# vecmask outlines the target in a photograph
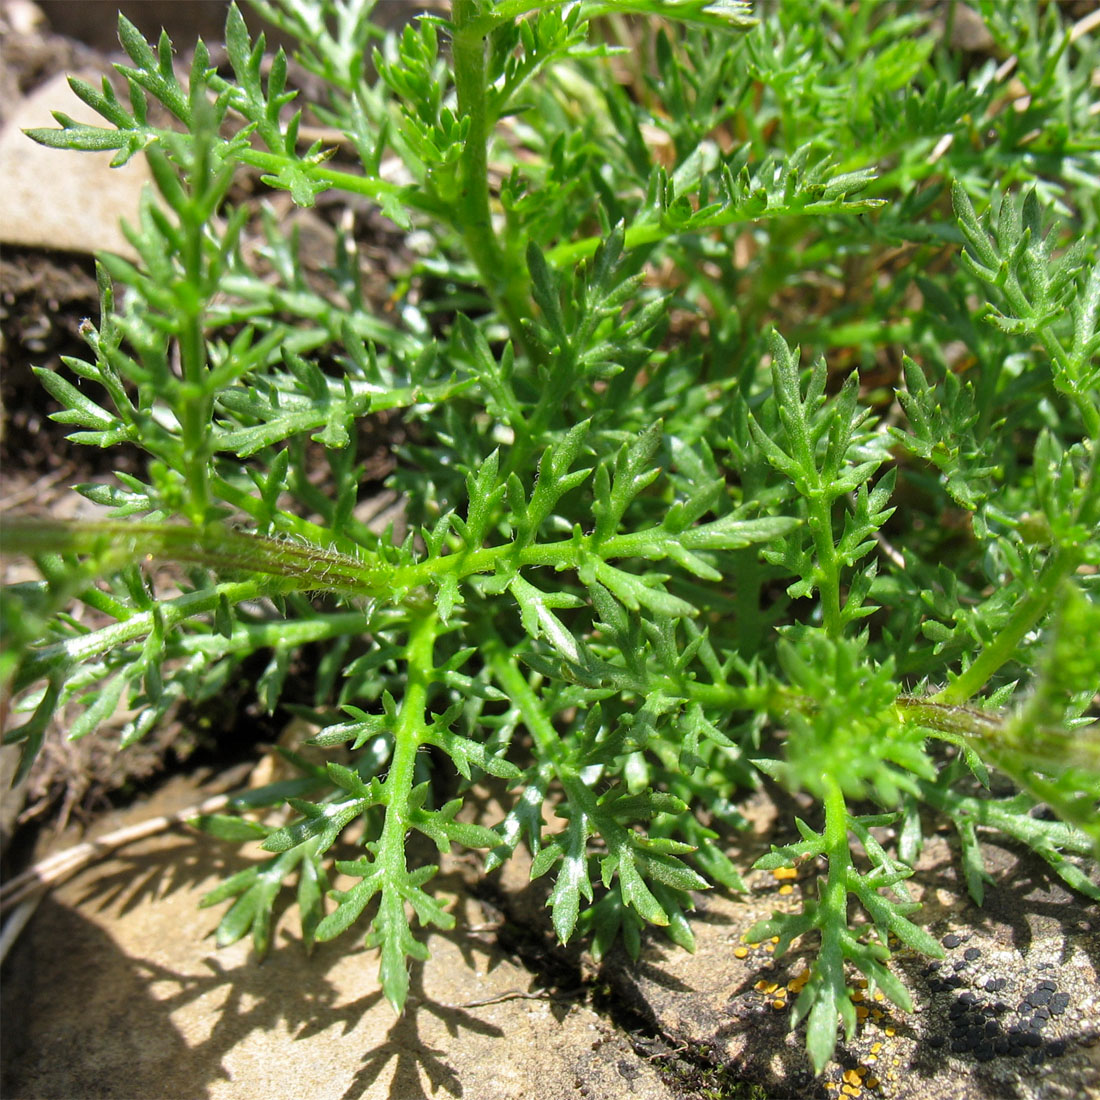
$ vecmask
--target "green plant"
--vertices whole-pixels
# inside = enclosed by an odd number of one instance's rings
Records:
[[[218,942],[250,934],[263,952],[277,893],[295,883],[306,945],[359,926],[380,950],[382,987],[398,1010],[407,998],[407,962],[427,955],[412,926],[454,922],[428,885],[436,868],[409,860],[409,834],[485,850],[490,870],[527,845],[561,941],[583,929],[600,955],[620,933],[634,951],[647,921],[690,949],[691,890],[743,884],[714,839],[740,824],[738,798],[761,783],[809,793],[820,809],[757,867],[819,861],[820,896],[753,929],[751,936],[816,937],[817,957],[793,1014],[819,1070],[856,1020],[848,989],[854,969],[906,1009],[911,998],[889,967],[888,938],[937,956],[905,887],[926,827],[946,817],[958,831],[970,893],[980,902],[985,876],[976,828],[993,827],[1035,849],[1074,889],[1100,897],[1085,860],[1100,842],[1099,577],[1100,275],[1096,254],[1100,136],[1089,96],[1097,44],[1070,31],[1056,7],[986,2],[981,9],[1004,55],[965,72],[929,10],[788,0],[755,23],[743,3],[699,0],[463,0],[386,38],[369,22],[371,0],[260,0],[253,7],[299,42],[298,60],[326,96],[293,112],[287,64],[229,8],[223,70],[200,42],[183,81],[166,36],[154,48],[120,18],[127,99],[74,79],[71,85],[110,124],[33,131],[45,145],[147,156],[157,186],[126,233],[140,261],[101,257],[102,319],[85,333],[92,356],[38,372],[79,444],[143,449],[148,473],[79,488],[106,516],[80,525],[7,516],[3,545],[35,555],[44,580],[5,593],[3,663],[28,767],[55,713],[72,705],[71,738],[130,707],[122,744],[140,739],[177,701],[215,694],[250,653],[272,654],[256,688],[264,707],[298,709],[320,725],[312,744],[348,748],[323,768],[287,751],[298,777],[237,797],[233,813],[197,823],[226,840],[259,840],[271,855],[213,891],[206,903],[230,901]],[[368,201],[419,244],[387,315],[365,293],[354,234],[339,229],[326,282],[306,278],[294,238],[272,213],[229,201],[242,172],[308,206],[324,191]],[[356,437],[364,417],[400,409],[411,433],[391,480],[406,502],[408,536],[373,531],[360,517]],[[471,824],[461,814],[467,791],[487,774],[511,792],[504,820]],[[292,656],[318,652],[313,699],[281,699]],[[324,905],[338,841],[359,850],[334,868],[360,881]],[[178,589],[155,590],[142,562],[177,562]],[[76,600],[100,617],[93,630],[67,612]],[[306,146],[306,122],[342,134]],[[992,793],[990,768],[1018,787]],[[259,267],[241,242],[259,234]],[[281,821],[251,812],[286,805]]]

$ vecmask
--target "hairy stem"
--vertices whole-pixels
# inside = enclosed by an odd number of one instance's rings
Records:
[[[345,590],[373,596],[381,592],[387,573],[382,567],[312,545],[283,541],[231,530],[215,523],[200,528],[177,524],[119,521],[95,521],[76,524],[39,518],[16,518],[5,521],[2,539],[3,549],[30,555],[46,553],[87,554],[99,559],[105,572],[131,562],[157,559],[192,563],[223,571],[243,571],[292,580],[289,590]]]

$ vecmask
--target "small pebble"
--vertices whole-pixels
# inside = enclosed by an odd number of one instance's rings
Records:
[[[981,953],[980,949],[971,947],[964,952],[964,958],[968,961],[973,961],[981,957]]]
[[[958,946],[962,941],[960,936],[954,933],[949,933],[942,938],[941,942],[943,946],[950,949]]]

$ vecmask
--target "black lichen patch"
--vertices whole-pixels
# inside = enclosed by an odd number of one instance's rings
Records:
[[[946,1058],[960,1074],[972,1073],[988,1087],[1002,1087],[1023,1075],[1052,1073],[1058,1060],[1064,1060],[1056,1072],[1068,1070],[1065,1060],[1073,1061],[1075,1047],[1090,1042],[1095,1032],[1072,1027],[1081,1012],[1086,1012],[1087,995],[1074,974],[1048,962],[1037,961],[1024,967],[994,945],[982,943],[980,935],[963,930],[940,936],[947,957],[926,962],[914,970],[932,996],[921,1016],[926,1030],[921,1039],[924,1067],[942,1069]]]
[[[1070,994],[1058,990],[1054,980],[1043,979],[1023,996],[1014,1009],[1005,1001],[990,995],[1005,989],[1009,981],[1004,977],[990,977],[953,997],[946,1009],[946,1030],[938,1029],[926,1038],[928,1046],[937,1052],[971,1056],[980,1062],[989,1062],[996,1058],[1025,1058],[1032,1065],[1042,1065],[1047,1059],[1061,1057],[1067,1050],[1067,1042],[1058,1036],[1046,1034],[1053,1019],[1064,1014],[1070,1006]],[[925,971],[934,992],[954,990],[954,983],[939,976],[943,967],[928,966]]]

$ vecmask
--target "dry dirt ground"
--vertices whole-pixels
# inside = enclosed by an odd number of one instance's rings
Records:
[[[860,1004],[860,1029],[824,1076],[815,1080],[788,1017],[806,966],[800,954],[774,960],[770,945],[746,946],[741,934],[759,917],[796,904],[815,879],[755,873],[747,897],[700,896],[694,921],[695,956],[650,938],[637,965],[617,955],[598,968],[580,951],[555,948],[540,897],[520,865],[486,878],[472,859],[450,859],[437,882],[459,921],[454,932],[429,936],[432,962],[413,969],[410,1008],[396,1019],[380,995],[375,954],[350,935],[305,956],[291,910],[281,915],[269,959],[257,964],[246,941],[218,951],[211,938],[222,908],[199,909],[200,896],[250,857],[176,823],[118,847],[103,840],[216,796],[268,767],[266,747],[287,735],[287,716],[263,717],[245,677],[236,693],[202,714],[182,713],[143,748],[116,756],[109,734],[72,745],[55,729],[41,763],[20,792],[5,792],[2,817],[5,878],[89,838],[105,845],[36,907],[14,907],[26,927],[4,926],[12,947],[4,965],[2,1095],[11,1098],[80,1097],[375,1100],[621,1097],[639,1100],[838,1097],[1071,1099],[1100,1090],[1100,917],[1053,880],[1042,862],[1009,848],[986,846],[995,882],[984,910],[968,901],[945,834],[927,847],[918,878],[925,922],[948,950],[944,964],[900,958],[918,1010],[904,1015],[867,996]],[[0,153],[5,199],[0,215],[3,345],[0,507],[72,515],[83,505],[67,486],[108,476],[103,455],[69,446],[29,368],[83,353],[78,325],[97,310],[92,252],[121,246],[116,217],[134,209],[143,174],[109,171],[97,157],[40,151],[18,132],[21,126],[49,123],[48,108],[68,109],[61,72],[103,73],[109,65],[114,3],[4,0]],[[181,45],[200,33],[215,42],[225,4],[176,0],[130,4],[130,13],[149,34],[165,19]],[[789,838],[776,823],[792,817],[761,798],[746,808],[752,829],[728,842],[740,867]],[[374,261],[383,298],[391,265],[401,263],[402,240],[364,221],[364,253]],[[336,212],[321,204],[316,212],[294,212],[323,264]],[[367,424],[374,449],[370,472],[382,493],[390,441],[404,429],[397,422]],[[4,580],[26,579],[24,563],[4,561]],[[139,455],[111,458],[139,468]]]

